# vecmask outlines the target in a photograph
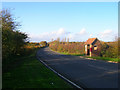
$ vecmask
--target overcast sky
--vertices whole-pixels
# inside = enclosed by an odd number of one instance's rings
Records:
[[[18,18],[17,21],[21,23],[22,26],[21,27],[20,31],[25,32],[29,35],[30,39],[30,41],[39,42],[44,40],[49,41],[57,39],[59,37],[61,40],[66,37],[67,39],[68,37],[70,41],[85,41],[89,38],[93,38],[96,37],[101,40],[104,41],[113,41],[117,35],[118,33],[118,3],[116,2],[33,2],[6,2],[2,3],[2,8],[6,8],[15,9],[10,11],[14,16]]]

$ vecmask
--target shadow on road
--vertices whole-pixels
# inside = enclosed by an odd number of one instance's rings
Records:
[[[77,84],[81,86],[81,85],[86,88],[86,87],[89,88],[118,88],[118,64],[116,63],[112,63],[96,60],[80,58],[80,56],[75,56],[59,54],[59,53],[51,51],[49,48],[50,47],[46,47],[41,49],[37,52],[37,55],[38,57],[52,68],[61,74]],[[120,73],[120,70],[119,71]]]

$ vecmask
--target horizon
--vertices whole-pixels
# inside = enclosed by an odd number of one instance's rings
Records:
[[[81,42],[85,41],[89,38],[93,38],[96,37],[100,40],[107,42],[110,42],[115,40],[115,36],[116,38],[118,35],[118,3],[116,2],[3,2],[2,5],[3,8],[6,8],[15,9],[10,12],[16,17],[17,17],[17,22],[20,22],[22,26],[21,26],[20,30],[21,32],[25,32],[30,38],[30,42],[36,42],[45,41],[50,42],[52,39],[55,40],[58,38],[61,40],[65,38],[69,38],[69,41],[72,42]]]
[[[104,42],[109,43],[114,42],[116,41],[104,41],[100,40],[97,38],[100,42]],[[81,42],[79,43],[83,42],[83,43],[87,41],[89,38],[85,41],[69,41],[70,43],[73,42]],[[48,43],[52,42],[57,41],[57,39],[55,40],[51,41],[53,40],[49,41],[45,41]],[[64,41],[66,39],[63,39],[63,41],[62,40],[58,41],[60,42],[67,42],[67,38],[66,41]],[[32,43],[39,43],[43,41],[36,42],[32,41],[31,41],[29,42]],[[118,36],[118,38],[119,38],[119,37]]]

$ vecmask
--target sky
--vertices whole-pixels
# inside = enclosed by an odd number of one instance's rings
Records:
[[[60,38],[60,40],[63,40],[65,38],[69,38],[69,41],[85,41],[89,38],[93,38],[97,37],[99,39],[103,41],[113,41],[118,34],[118,3],[116,2],[3,2],[2,4],[2,8],[7,8],[11,9],[11,13],[17,18],[16,22],[20,22],[21,26],[20,31],[23,32],[27,33],[30,38],[31,43],[32,42],[48,41],[54,40],[58,38]]]

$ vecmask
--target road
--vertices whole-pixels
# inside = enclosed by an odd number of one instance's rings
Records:
[[[65,77],[72,81],[78,85],[83,87],[84,88],[118,88],[118,71],[120,72],[120,70],[118,70],[118,66],[120,64],[107,62],[100,60],[95,60],[82,58],[79,56],[64,55],[51,51],[47,46],[46,48],[42,48],[37,52],[37,56],[48,65],[56,71],[58,72]]]

